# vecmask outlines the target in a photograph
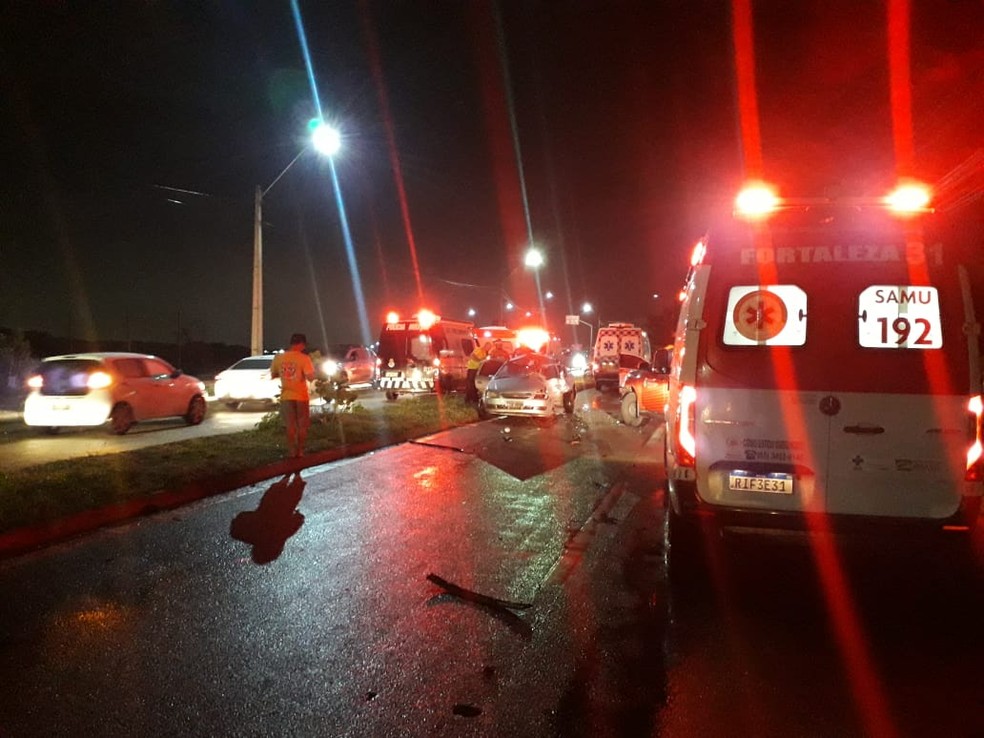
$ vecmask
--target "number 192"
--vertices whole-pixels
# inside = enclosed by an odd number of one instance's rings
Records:
[[[897,317],[890,323],[896,345],[902,345],[908,341],[913,329],[909,319],[905,317]],[[917,345],[931,345],[932,341],[928,338],[932,328],[930,321],[923,318],[917,318],[915,322],[918,329],[922,331],[912,344]],[[881,344],[890,344],[889,333],[889,319],[884,317],[876,319],[881,327]]]

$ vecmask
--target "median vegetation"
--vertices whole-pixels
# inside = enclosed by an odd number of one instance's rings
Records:
[[[62,519],[74,514],[110,505],[144,499],[151,503],[154,494],[197,484],[222,489],[221,479],[284,460],[286,451],[284,428],[277,413],[269,413],[250,431],[187,440],[110,455],[90,456],[7,472],[0,469],[0,532]],[[405,398],[371,413],[357,404],[345,412],[314,414],[306,450],[309,456],[333,449],[394,444],[477,420],[476,412],[457,395]]]

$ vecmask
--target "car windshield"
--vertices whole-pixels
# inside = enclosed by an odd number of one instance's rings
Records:
[[[262,370],[269,369],[272,363],[273,357],[264,356],[262,357],[251,357],[243,359],[233,365],[230,369],[235,370]]]
[[[504,362],[500,360],[493,359],[484,361],[480,367],[478,373],[482,376],[488,376],[490,377],[496,374],[499,369],[503,366]]]
[[[339,360],[345,359],[353,344],[332,344],[327,346],[327,347],[323,353],[324,357]]]
[[[531,354],[513,359],[503,364],[496,374],[496,378],[509,378],[524,377],[536,374],[542,375],[546,378],[552,378],[558,376],[557,367],[551,361],[542,355]]]

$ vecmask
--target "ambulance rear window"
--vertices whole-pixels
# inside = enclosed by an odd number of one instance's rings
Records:
[[[719,386],[785,388],[798,390],[957,394],[969,387],[969,365],[966,339],[962,329],[966,320],[956,264],[946,264],[940,243],[913,241],[895,227],[833,229],[812,227],[763,230],[710,242],[708,253],[713,255],[703,317],[714,338],[705,342],[709,381]]]

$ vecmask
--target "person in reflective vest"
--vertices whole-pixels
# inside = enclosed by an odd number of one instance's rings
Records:
[[[476,378],[480,365],[487,357],[492,347],[490,342],[486,342],[483,346],[476,346],[467,359],[466,367],[467,371],[466,376],[466,393],[465,400],[470,404],[478,404],[479,399],[476,384]]]

